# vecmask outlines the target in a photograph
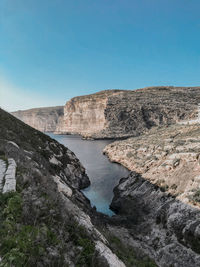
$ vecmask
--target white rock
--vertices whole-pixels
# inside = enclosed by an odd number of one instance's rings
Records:
[[[59,192],[61,192],[65,194],[69,197],[71,197],[73,193],[71,188],[62,182],[62,181],[59,176],[55,176],[53,177],[55,182],[56,182],[58,189]]]
[[[12,191],[16,191],[16,179],[15,175],[16,171],[16,164],[15,160],[10,158],[9,160],[8,158],[8,163],[9,165],[5,175],[5,183],[3,187],[3,193],[11,192]]]
[[[5,161],[1,160],[0,161],[0,192],[3,188],[3,180],[5,175],[6,169],[6,165]]]
[[[54,164],[56,165],[60,165],[62,163],[56,159],[54,155],[49,161]]]
[[[16,143],[12,141],[8,141],[8,143],[13,145],[14,146],[19,149],[19,147]]]
[[[101,257],[103,257],[107,262],[110,267],[125,267],[125,264],[110,250],[105,244],[100,241],[96,241],[95,244],[95,249],[97,250]]]

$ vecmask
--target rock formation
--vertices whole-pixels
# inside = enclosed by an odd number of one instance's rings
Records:
[[[56,131],[56,129],[61,127],[63,120],[63,106],[58,106],[56,107],[51,107],[37,108],[26,110],[21,110],[14,112],[11,113],[12,115],[38,130],[42,131],[43,132],[52,132]]]
[[[89,215],[93,211],[89,202],[80,191],[80,189],[89,186],[89,181],[84,168],[76,157],[73,152],[49,137],[18,120],[9,114],[0,109],[0,120],[1,124],[0,131],[0,184],[2,190],[2,184],[13,185],[13,178],[16,183],[16,188],[12,188],[4,192],[0,192],[0,266],[81,266],[85,267],[90,266],[98,266],[125,267],[125,264],[114,254],[105,237],[94,225]],[[11,179],[12,183],[6,183]]]
[[[121,179],[118,186],[114,190],[115,196],[111,204],[112,209],[116,211],[118,215],[115,219],[115,224],[109,228],[117,236],[125,240],[130,246],[137,247],[149,254],[154,258],[159,266],[165,267],[169,266],[184,267],[196,267],[200,266],[200,210],[193,207],[178,200],[143,178],[139,174],[132,172],[128,178]]]
[[[175,87],[152,87],[132,91],[128,90],[109,90],[86,96],[76,97],[67,102],[64,108],[64,120],[63,127],[61,132],[66,133],[77,133],[87,138],[122,138],[139,135],[154,126],[176,123],[180,121],[187,120],[196,119],[198,112],[198,104],[200,101],[200,88],[198,87],[189,88]]]
[[[43,132],[53,132],[63,134],[79,134],[86,138],[100,139],[103,138],[124,138],[132,136],[137,136],[145,132],[154,126],[181,123],[185,124],[198,122],[198,105],[200,102],[200,87],[151,87],[137,90],[106,90],[90,95],[75,97],[68,101],[64,107],[59,107],[43,108],[13,112],[12,114],[31,126]]]
[[[153,128],[147,133],[138,137],[132,138],[122,141],[118,141],[107,145],[104,151],[108,156],[111,161],[120,163],[130,170],[141,174],[144,178],[161,187],[185,203],[192,202],[193,197],[200,187],[200,138],[200,129],[199,125],[171,125],[171,126],[160,128]]]
[[[115,219],[119,227],[113,226],[109,229],[123,239],[126,235],[126,240],[129,244],[135,247],[141,248],[155,259],[159,266],[186,266],[190,267],[195,266],[200,266],[200,245],[199,241],[200,217],[200,164],[199,160],[200,150],[200,125],[181,125],[177,124],[169,126],[153,128],[143,135],[126,139],[122,141],[117,141],[106,146],[103,153],[107,154],[111,161],[120,163],[125,166],[133,172],[126,178],[121,179],[118,186],[114,189],[114,197],[111,204],[111,208],[118,214]]]

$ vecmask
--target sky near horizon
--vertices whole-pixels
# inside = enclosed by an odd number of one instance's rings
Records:
[[[74,96],[88,94],[107,89],[133,89],[158,85],[189,86],[200,86],[200,0],[55,0],[0,0],[0,106],[8,111],[46,106],[64,105],[67,100]]]

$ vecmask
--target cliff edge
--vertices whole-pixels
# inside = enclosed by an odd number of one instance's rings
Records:
[[[57,107],[52,107],[36,108],[25,110],[20,110],[15,112],[11,112],[12,115],[21,120],[32,127],[40,131],[45,132],[53,132],[60,127],[61,127],[64,113],[63,106],[55,106]]]
[[[155,126],[162,125],[173,124],[180,121],[196,119],[198,111],[198,104],[200,101],[200,87],[195,87],[191,88],[187,87],[151,87],[137,90],[109,90],[86,96],[76,97],[67,102],[64,108],[64,116],[63,127],[60,133],[73,133],[80,134],[86,138],[92,138],[96,139],[101,138],[124,138],[132,136],[137,136],[145,132]]]

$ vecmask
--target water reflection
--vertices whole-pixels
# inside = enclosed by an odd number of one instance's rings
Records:
[[[110,140],[97,140],[93,141],[89,140],[82,140],[80,136],[74,135],[60,135],[48,134],[53,138],[67,147],[74,152],[84,166],[89,177],[91,182],[91,186],[83,190],[82,191],[91,202],[91,204],[96,206],[97,210],[111,216],[114,213],[109,209],[109,205],[113,197],[113,189],[118,182],[120,178],[128,176],[129,171],[120,165],[115,163],[111,163],[106,156],[105,157],[102,153],[103,148],[112,141]]]

